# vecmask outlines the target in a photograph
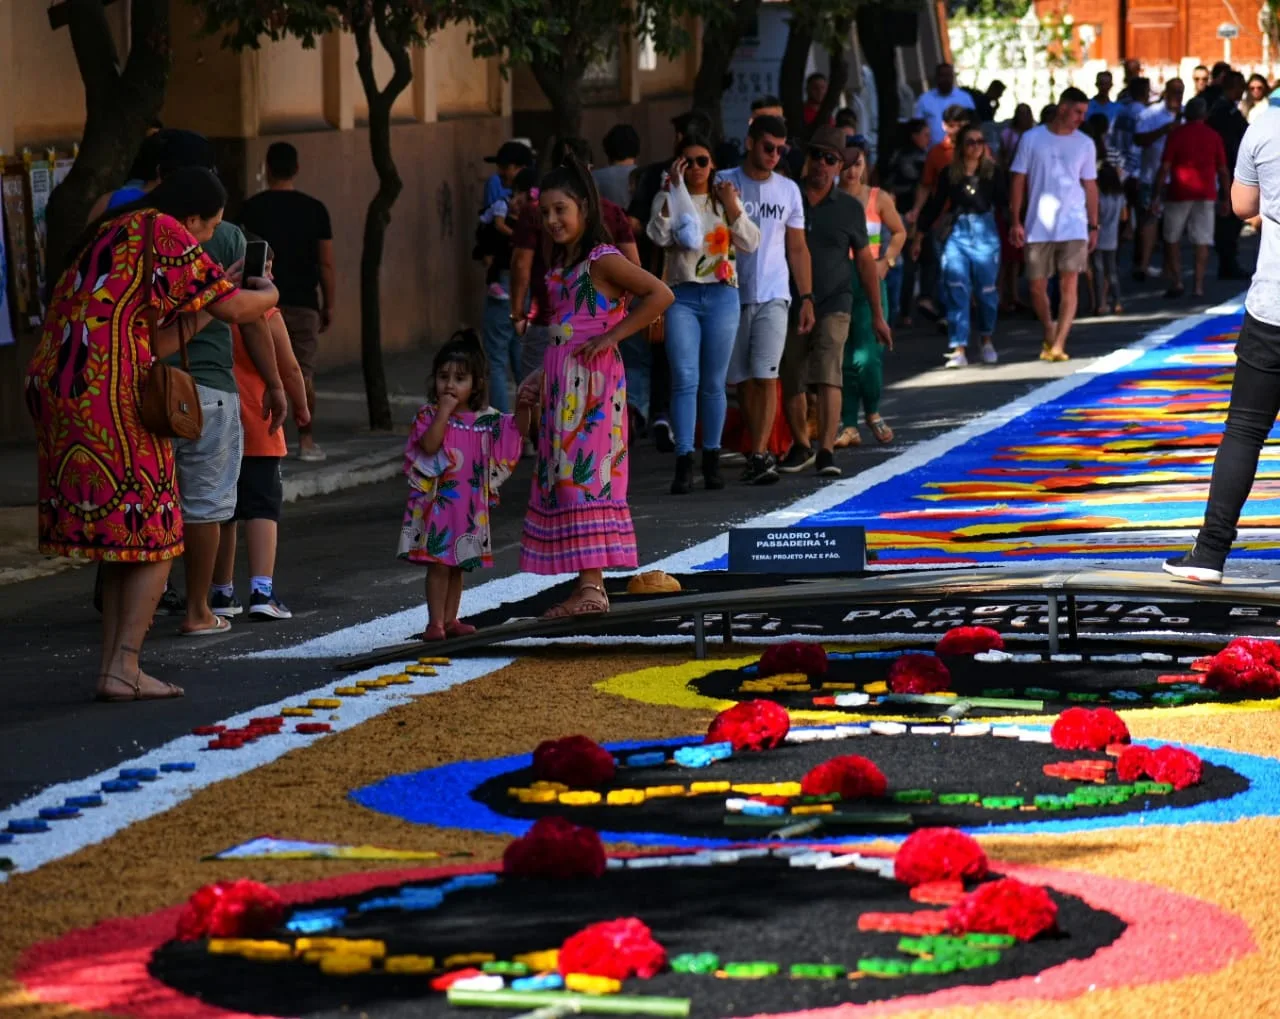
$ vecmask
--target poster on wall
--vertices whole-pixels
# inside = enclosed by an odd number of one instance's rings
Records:
[[[31,160],[27,167],[30,185],[34,248],[32,255],[36,288],[36,302],[42,314],[43,296],[45,292],[45,273],[47,242],[47,230],[46,215],[49,198],[53,189],[53,166],[50,160]]]
[[[55,188],[61,184],[70,171],[74,164],[74,158],[68,157],[56,159],[54,164],[53,177],[53,187]]]
[[[3,203],[0,203],[0,346],[12,345],[15,341],[12,323],[12,310],[8,292],[8,269],[6,253],[4,213]]]
[[[25,174],[20,167],[16,172],[3,174],[0,178],[0,192],[2,196],[7,239],[7,254],[12,270],[12,296],[17,314],[29,321],[33,318],[32,299],[31,252],[28,242]]]

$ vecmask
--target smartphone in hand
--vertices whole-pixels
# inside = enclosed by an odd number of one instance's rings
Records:
[[[251,241],[247,244],[242,277],[246,280],[265,277],[268,248],[267,241]]]

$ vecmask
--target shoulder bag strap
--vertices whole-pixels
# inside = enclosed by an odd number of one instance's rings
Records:
[[[154,287],[154,239],[155,217],[152,213],[144,218],[142,243],[144,247],[143,254],[143,297],[145,304],[145,314],[148,330],[148,339],[154,353],[154,344],[159,331],[158,322],[158,312],[153,303]],[[190,364],[183,320],[180,314],[177,321],[180,357],[183,370],[190,374]]]

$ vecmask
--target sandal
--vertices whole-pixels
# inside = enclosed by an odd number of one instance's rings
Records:
[[[143,692],[141,685],[141,671],[133,682],[115,674],[105,674],[105,678],[120,683],[131,691],[127,694],[113,694],[101,691],[95,692],[95,701],[107,703],[119,703],[149,700],[162,700],[178,698],[184,696],[185,691],[180,687],[172,683],[156,680],[162,684],[162,690],[155,692]]]
[[[1063,351],[1051,351],[1046,359],[1056,363],[1065,362],[1070,360],[1070,355]]]
[[[893,442],[894,434],[883,418],[877,415],[874,419],[869,416],[866,419],[866,423],[879,443],[886,444]]]
[[[592,584],[580,584],[568,600],[554,606],[542,615],[543,619],[567,618],[572,616],[602,614],[609,613],[609,600],[603,587]]]
[[[842,449],[861,445],[861,438],[856,426],[846,426],[840,432],[834,444],[834,448],[838,449]]]
[[[212,636],[230,631],[232,626],[229,620],[221,616],[215,616],[216,623],[212,626],[193,630],[179,629],[179,635],[185,638],[196,638]]]
[[[470,635],[477,632],[477,627],[471,624],[455,619],[445,624],[445,632],[450,637],[461,637]]]
[[[425,642],[434,642],[446,640],[447,636],[445,626],[439,623],[434,623],[428,625],[424,631],[416,638]]]

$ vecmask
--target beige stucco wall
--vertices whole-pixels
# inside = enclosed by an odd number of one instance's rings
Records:
[[[0,17],[0,34],[7,34],[12,44],[11,55],[7,53],[8,77],[0,91],[0,106],[9,106],[12,112],[12,138],[6,146],[0,135],[0,147],[17,149],[79,139],[85,115],[84,89],[76,66],[69,33],[65,28],[56,31],[50,28],[45,5],[25,0],[0,0],[12,12],[8,18]],[[122,53],[125,36],[124,4],[116,4],[105,10],[118,51]]]
[[[490,111],[489,69],[486,62],[478,61],[472,56],[468,36],[469,28],[465,25],[451,25],[436,34],[428,46],[428,57],[434,67],[438,114],[442,117],[482,114]]]
[[[257,61],[257,79],[259,110],[259,130],[263,132],[317,129],[325,127],[324,110],[324,84],[323,61],[320,47],[305,48],[300,40],[288,39],[264,45]]]

